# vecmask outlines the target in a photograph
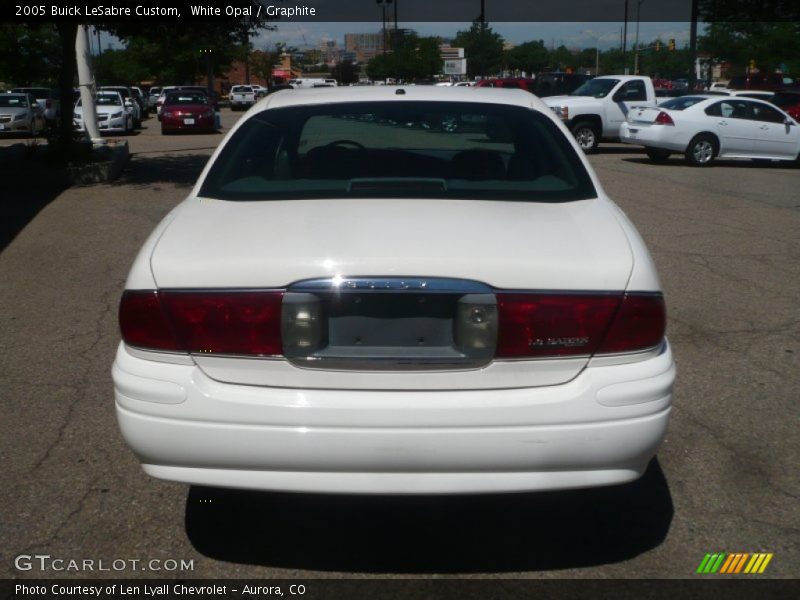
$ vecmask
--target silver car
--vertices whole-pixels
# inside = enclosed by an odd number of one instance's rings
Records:
[[[31,94],[16,93],[0,94],[0,134],[28,133],[33,136],[41,132],[45,127],[45,119],[43,109]]]
[[[42,87],[21,87],[12,89],[12,93],[29,94],[35,98],[41,109],[46,122],[55,125],[60,118],[61,110],[61,102],[58,94],[58,90]]]

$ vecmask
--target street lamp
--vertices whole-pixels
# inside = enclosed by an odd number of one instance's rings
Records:
[[[640,14],[640,9],[645,0],[638,0],[637,3],[636,28],[635,43],[635,54],[634,75],[639,75],[639,36]]]

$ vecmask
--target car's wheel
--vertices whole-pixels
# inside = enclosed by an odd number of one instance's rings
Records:
[[[580,121],[571,126],[571,131],[578,144],[585,153],[590,154],[596,152],[599,142],[599,133],[595,124],[588,121]]]
[[[653,148],[646,148],[645,151],[650,160],[655,163],[662,164],[667,162],[671,153],[665,150]]]
[[[718,151],[717,140],[712,136],[708,134],[699,134],[691,140],[685,152],[685,156],[687,163],[693,166],[701,167],[710,165],[713,161]]]

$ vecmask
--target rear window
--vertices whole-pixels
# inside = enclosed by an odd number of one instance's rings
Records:
[[[667,108],[672,110],[681,111],[707,99],[703,97],[686,96],[675,98],[665,101],[659,104],[659,107]]]
[[[33,95],[36,99],[54,98],[53,90],[45,88],[16,88],[11,91],[19,93],[27,93]]]
[[[200,192],[201,196],[230,200],[262,200],[295,198],[400,197],[502,199],[528,201],[568,201],[592,198],[597,195],[585,167],[566,137],[549,118],[529,109],[499,104],[434,102],[366,102],[285,107],[263,111],[248,119],[227,142],[208,173]]]
[[[246,86],[234,86],[231,91],[235,93],[249,93],[253,91],[254,90],[250,87]]]
[[[620,82],[616,79],[594,79],[586,82],[569,94],[571,96],[588,96],[596,98],[605,98],[611,90]]]
[[[164,104],[169,105],[179,105],[202,104],[208,104],[208,97],[204,94],[189,92],[180,92],[178,93],[169,93],[166,97]]]
[[[20,95],[0,95],[0,107],[7,108],[19,108],[28,106],[28,100],[26,96]]]

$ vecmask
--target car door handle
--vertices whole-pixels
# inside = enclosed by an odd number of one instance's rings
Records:
[[[763,130],[767,130],[770,128],[766,125],[762,125],[758,128],[760,129]]]
[[[729,124],[725,121],[721,121],[720,123],[719,121],[719,125],[723,126],[727,126]]]

